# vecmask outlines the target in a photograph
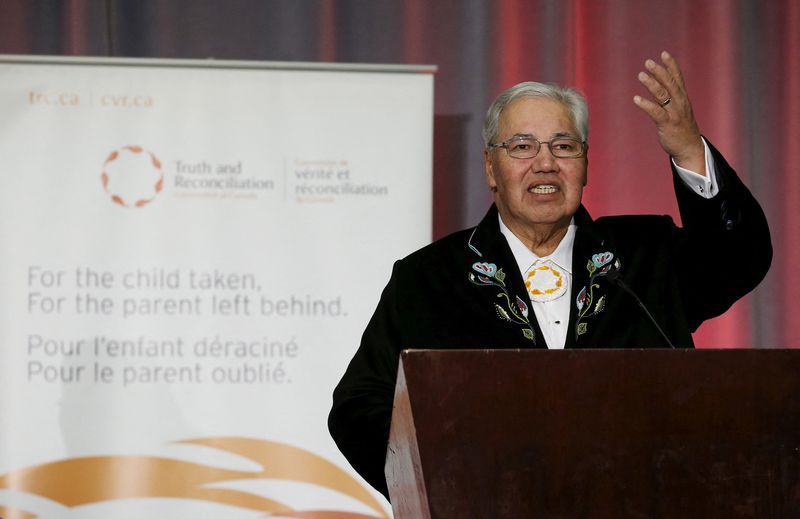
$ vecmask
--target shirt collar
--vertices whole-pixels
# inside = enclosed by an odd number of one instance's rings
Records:
[[[573,217],[566,233],[552,254],[544,257],[539,257],[524,245],[521,241],[504,223],[498,211],[498,218],[500,231],[505,237],[507,241],[521,273],[525,273],[533,265],[537,262],[543,262],[549,260],[572,275],[572,254],[577,227]]]

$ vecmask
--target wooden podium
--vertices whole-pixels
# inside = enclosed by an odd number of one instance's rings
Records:
[[[395,519],[536,518],[800,518],[800,350],[573,350],[561,351],[495,350],[410,350],[403,352],[397,381],[386,472]]]

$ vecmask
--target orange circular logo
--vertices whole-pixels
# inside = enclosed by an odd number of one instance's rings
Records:
[[[103,164],[101,179],[104,188],[113,202],[126,207],[141,207],[151,202],[162,191],[164,178],[160,160],[151,152],[146,150],[139,146],[126,146],[110,153]]]

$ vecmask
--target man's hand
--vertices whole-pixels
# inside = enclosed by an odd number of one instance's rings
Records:
[[[676,61],[671,55],[665,51],[660,54],[663,66],[649,59],[645,62],[646,72],[639,72],[638,79],[653,96],[654,100],[645,99],[638,95],[634,97],[634,103],[647,113],[656,126],[661,147],[674,159],[676,164],[689,170],[706,176],[704,147],[700,134],[684,84],[681,72]]]

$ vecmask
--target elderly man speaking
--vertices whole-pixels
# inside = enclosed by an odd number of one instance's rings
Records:
[[[677,227],[669,216],[623,216],[592,219],[580,202],[587,182],[588,149],[588,112],[585,100],[576,90],[531,82],[521,83],[500,94],[488,111],[484,127],[484,171],[495,202],[478,226],[448,236],[398,261],[356,353],[334,393],[328,425],[335,442],[356,470],[374,487],[389,497],[383,470],[388,439],[399,354],[405,348],[693,348],[691,333],[704,321],[721,314],[762,280],[771,263],[772,249],[767,222],[759,205],[718,151],[700,134],[676,59],[664,51],[660,64],[648,59],[638,78],[651,96],[634,98],[634,103],[653,120],[661,147],[669,156],[683,227]],[[748,269],[729,259],[747,253]]]

